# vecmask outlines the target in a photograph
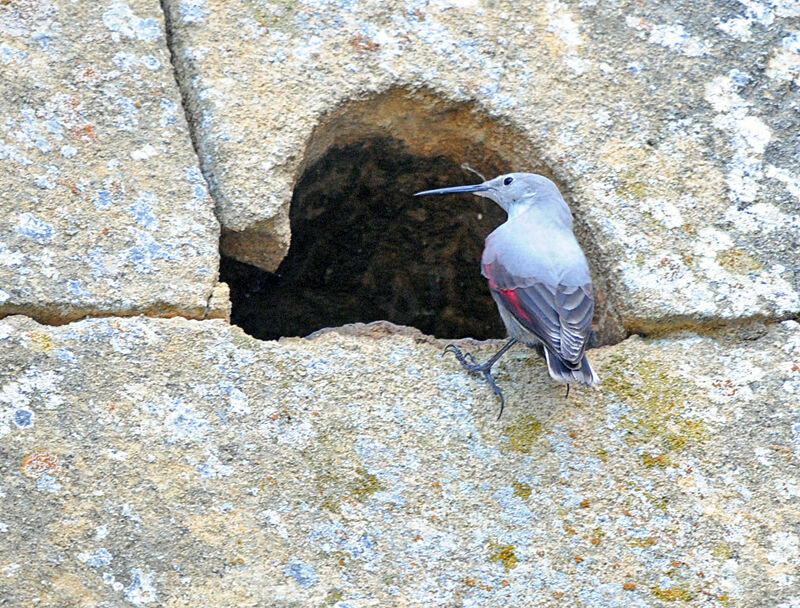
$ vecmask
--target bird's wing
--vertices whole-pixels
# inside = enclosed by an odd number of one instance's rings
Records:
[[[586,341],[591,331],[594,303],[591,283],[578,286],[550,285],[532,278],[524,280],[512,275],[496,258],[493,262],[483,264],[483,273],[487,278],[491,289],[522,326],[539,338],[552,352],[559,355],[567,364],[580,365],[584,353]]]

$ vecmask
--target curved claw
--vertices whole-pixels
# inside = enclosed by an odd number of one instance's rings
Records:
[[[443,356],[448,353],[453,353],[460,361],[461,355],[460,351],[456,345],[452,344],[448,344],[444,349],[441,356]]]
[[[462,352],[455,344],[448,344],[445,348],[442,354],[452,352],[463,367],[469,371],[484,371],[481,366],[477,364],[472,354],[468,352],[466,353]]]
[[[449,344],[443,349],[442,356],[448,353],[452,352],[459,360],[462,357],[460,349],[454,344]]]
[[[504,397],[502,392],[496,384],[489,370],[485,370],[483,374],[490,385],[494,393],[499,397],[500,401],[500,410],[497,419],[498,421],[502,415],[504,408]]]

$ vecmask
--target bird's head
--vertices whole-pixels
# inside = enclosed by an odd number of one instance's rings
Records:
[[[563,200],[555,184],[547,178],[538,174],[526,173],[508,173],[478,184],[429,190],[416,193],[415,196],[434,194],[444,194],[466,192],[491,199],[510,215],[523,211],[527,208],[540,202],[551,199],[555,196],[559,200]]]

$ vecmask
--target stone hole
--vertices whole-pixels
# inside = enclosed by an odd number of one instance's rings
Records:
[[[224,256],[221,265],[221,279],[231,286],[232,321],[257,339],[276,339],[282,336],[305,336],[317,330],[353,322],[388,321],[417,328],[427,334],[443,338],[501,338],[506,335],[479,264],[484,238],[505,219],[505,213],[490,200],[470,195],[413,197],[414,191],[479,182],[479,178],[461,167],[465,162],[488,178],[517,169],[549,174],[545,167],[531,162],[537,157],[516,137],[467,105],[446,104],[428,93],[396,91],[368,101],[351,104],[325,120],[312,136],[293,193],[290,209],[291,245],[288,253],[274,274]]]
[[[222,258],[222,280],[230,283],[233,306],[233,322],[255,337],[265,339],[306,335],[320,328],[381,319],[418,328],[426,334],[443,337],[501,338],[505,333],[478,265],[485,236],[506,219],[503,211],[489,200],[467,195],[440,197],[413,197],[414,191],[481,181],[447,156],[421,157],[410,154],[400,142],[391,138],[373,138],[341,147],[334,147],[304,172],[294,192],[290,215],[292,239],[289,253],[274,274],[228,258]],[[497,172],[498,158],[481,166]]]

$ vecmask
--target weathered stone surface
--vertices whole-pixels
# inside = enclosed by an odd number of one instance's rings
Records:
[[[449,156],[479,168],[486,150],[503,157],[509,169],[550,172],[569,194],[583,241],[595,263],[594,272],[628,330],[646,330],[751,317],[785,317],[800,312],[800,275],[797,268],[800,184],[800,158],[795,136],[800,127],[796,92],[800,62],[800,5],[794,0],[736,3],[540,0],[536,2],[417,1],[294,3],[253,0],[165,0],[182,84],[194,120],[200,159],[219,205],[224,251],[241,260],[274,270],[289,245],[288,204],[302,171],[333,145],[386,135],[401,140],[412,154]]]
[[[189,136],[165,38],[163,13],[157,0],[74,2],[66,0],[0,2],[0,211],[0,315],[22,312],[56,324],[88,315],[182,315],[197,317],[224,315],[224,307],[208,308],[217,282],[219,226]]]
[[[203,167],[219,204],[228,254],[273,270],[289,248],[289,201],[302,173],[335,148],[379,138],[415,157],[406,166],[417,167],[436,155],[492,172],[498,168],[547,172],[562,185],[573,206],[598,286],[600,334],[607,341],[625,332],[800,313],[797,234],[800,163],[797,149],[800,6],[791,0],[724,5],[540,0],[533,4],[467,0],[271,3],[254,0],[166,0],[168,35],[156,0],[84,2],[0,1],[0,316],[21,311],[52,324],[87,315],[108,316],[52,327],[18,315],[0,320],[0,606],[340,606],[398,605],[773,606],[796,608],[800,585],[797,503],[800,493],[800,326],[794,320],[762,327],[758,322],[714,334],[673,333],[589,352],[604,382],[598,390],[574,390],[567,400],[531,351],[515,349],[495,369],[508,404],[502,421],[491,389],[441,354],[442,343],[411,330],[375,324],[320,332],[313,339],[258,342],[221,320],[156,319],[131,315],[229,318],[228,287],[217,282],[219,229],[188,134],[166,44],[174,49]],[[348,168],[331,161],[334,170],[314,183],[305,212],[312,217]],[[410,195],[414,179],[377,177],[369,187]],[[497,346],[471,343],[481,361]]]
[[[222,321],[133,318],[92,319],[52,328],[17,315],[0,321],[0,597],[10,606],[442,606],[446,605],[541,606],[795,606],[800,584],[797,503],[800,492],[800,325],[793,321],[707,337],[687,334],[656,340],[633,339],[589,353],[604,381],[599,390],[574,391],[568,400],[546,377],[544,365],[527,350],[514,351],[496,370],[509,402],[503,420],[496,421],[497,402],[485,384],[440,355],[441,347],[413,333],[388,335],[378,326],[348,335],[329,331],[313,340],[256,341]]]

